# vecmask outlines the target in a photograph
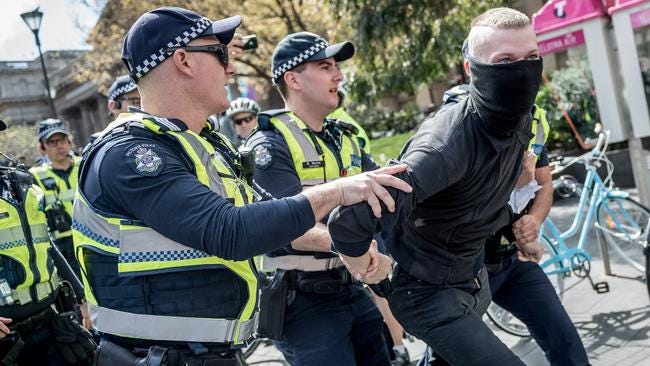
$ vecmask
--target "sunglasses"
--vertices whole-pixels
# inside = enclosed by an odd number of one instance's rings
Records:
[[[253,120],[256,117],[253,115],[251,115],[246,117],[238,119],[233,119],[233,123],[236,125],[240,125],[243,123],[247,123]]]
[[[229,60],[228,53],[228,49],[227,45],[223,44],[216,44],[212,45],[188,46],[171,47],[163,50],[163,51],[168,53],[172,53],[179,49],[183,49],[187,52],[205,52],[213,54],[224,66],[224,67],[228,66]]]

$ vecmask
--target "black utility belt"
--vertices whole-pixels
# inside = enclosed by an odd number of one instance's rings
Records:
[[[352,283],[353,279],[345,267],[342,267],[326,271],[317,272],[289,271],[296,273],[289,276],[290,282],[290,288],[304,293],[327,294],[334,294],[342,292],[346,286]]]
[[[210,350],[204,347],[199,343],[180,343],[176,346],[161,346],[155,345],[148,348],[127,348],[105,339],[100,342],[95,359],[95,366],[111,366],[115,365],[134,366],[146,365],[151,366],[234,366],[240,365],[233,351],[229,349],[225,349],[221,352]]]

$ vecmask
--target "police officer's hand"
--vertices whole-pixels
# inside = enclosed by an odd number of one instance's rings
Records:
[[[333,182],[339,189],[339,205],[352,205],[360,202],[365,201],[369,204],[374,214],[377,218],[381,217],[381,201],[385,204],[390,212],[394,212],[395,208],[395,202],[385,187],[392,187],[408,193],[412,191],[411,185],[392,175],[405,171],[408,167],[402,164],[386,167],[373,171],[364,173],[350,177],[337,180]]]
[[[377,252],[377,255],[373,259],[366,274],[362,278],[363,282],[367,284],[376,284],[387,278],[390,273],[391,274],[393,261],[391,257]]]
[[[379,261],[374,258],[380,255],[378,250],[376,241],[373,239],[368,250],[362,257],[350,257],[340,254],[339,255],[340,259],[346,267],[349,273],[358,281],[362,281],[364,276],[370,271],[376,271],[378,266]]]
[[[539,263],[545,251],[544,247],[536,240],[535,241],[524,244],[517,243],[518,250],[517,254],[518,260],[523,261],[521,262],[531,261],[535,263]]]
[[[535,178],[535,168],[537,160],[535,154],[530,151],[524,151],[524,159],[522,165],[522,170],[520,175],[516,183],[516,188],[520,188],[525,186]]]
[[[10,324],[13,320],[9,318],[0,317],[0,340],[5,338],[11,331],[6,324]]]
[[[539,230],[540,224],[534,216],[530,215],[525,215],[513,223],[513,231],[515,238],[518,243],[525,244],[537,241]]]

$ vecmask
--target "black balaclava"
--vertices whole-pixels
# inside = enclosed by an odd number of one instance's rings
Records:
[[[509,63],[486,64],[467,54],[467,59],[470,65],[471,79],[469,92],[479,114],[488,131],[498,136],[506,136],[524,127],[531,117],[531,112],[541,81],[543,65],[543,59],[525,60]]]

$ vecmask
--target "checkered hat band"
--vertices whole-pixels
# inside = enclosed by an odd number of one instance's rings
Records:
[[[53,132],[60,132],[68,134],[63,124],[61,123],[55,123],[57,124],[52,124],[52,125],[43,130],[39,130],[39,140],[44,138]]]
[[[108,98],[110,100],[115,100],[119,97],[131,91],[136,89],[136,85],[131,80],[131,82],[118,88],[111,93]]]
[[[169,55],[164,49],[172,47],[181,47],[186,45],[193,40],[199,37],[213,22],[209,19],[204,17],[197,21],[194,25],[177,36],[172,40],[163,48],[161,48],[138,65],[131,71],[138,79],[142,77],[156,66],[166,59]]]
[[[274,82],[276,80],[280,77],[286,72],[292,69],[305,61],[315,54],[329,46],[328,43],[324,41],[320,42],[315,44],[310,47],[286,62],[277,67],[273,72],[272,78]]]

